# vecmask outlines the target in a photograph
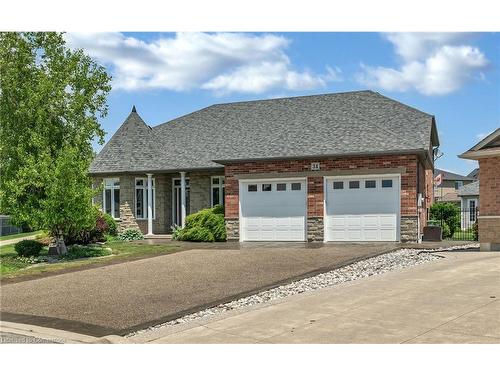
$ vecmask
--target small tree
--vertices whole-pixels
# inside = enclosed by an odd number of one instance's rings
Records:
[[[432,220],[436,220],[440,223],[446,223],[449,229],[451,238],[455,232],[460,226],[460,210],[456,205],[452,203],[439,202],[433,204],[430,209],[430,215]]]
[[[107,115],[106,97],[111,88],[109,84],[110,78],[103,67],[97,64],[81,50],[71,50],[67,48],[62,33],[16,33],[0,32],[0,212],[9,214],[15,224],[27,224],[33,228],[47,229],[62,240],[65,234],[75,226],[86,226],[90,218],[92,189],[87,174],[93,155],[92,141],[97,140],[101,145],[104,141],[104,133],[97,118]]]
[[[61,154],[56,160],[45,191],[46,196],[42,203],[41,227],[47,229],[53,237],[58,238],[58,251],[60,254],[65,253],[65,248],[64,239],[71,233],[82,229],[91,228],[95,225],[95,219],[94,210],[91,199],[94,193],[89,187],[91,182],[87,172],[88,163],[78,158],[78,150],[70,148],[61,149]]]

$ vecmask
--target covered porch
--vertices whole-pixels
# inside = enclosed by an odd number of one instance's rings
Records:
[[[168,237],[175,226],[184,226],[186,216],[205,208],[224,203],[225,182],[223,169],[218,170],[198,171],[161,172],[125,174],[109,176],[94,177],[94,186],[103,186],[102,193],[94,198],[94,203],[102,207],[103,211],[114,217],[118,224],[120,232],[127,229],[138,229],[148,238]]]

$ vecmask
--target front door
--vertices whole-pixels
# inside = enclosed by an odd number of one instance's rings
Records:
[[[181,203],[181,182],[180,178],[173,179],[172,200],[173,204],[172,217],[172,221],[174,225],[180,226],[182,222]],[[190,211],[190,187],[189,178],[186,178],[186,215],[189,215]]]

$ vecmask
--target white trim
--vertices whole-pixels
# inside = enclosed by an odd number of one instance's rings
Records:
[[[398,209],[397,218],[396,239],[397,243],[401,241],[401,174],[397,173],[393,173],[389,174],[380,174],[358,175],[324,175],[324,192],[323,190],[324,197],[324,215],[323,217],[324,227],[323,231],[324,235],[324,242],[328,242],[326,233],[327,223],[327,216],[326,212],[327,202],[327,186],[328,180],[348,180],[374,178],[378,179],[391,178],[398,178]],[[392,190],[394,187],[389,188],[382,188],[385,189]],[[417,217],[418,215],[418,206],[417,208]]]
[[[186,172],[180,172],[181,178],[180,177],[181,183],[181,227],[183,228],[185,227],[186,209]]]
[[[148,235],[153,235],[153,213],[154,211],[152,205],[153,207],[153,194],[155,194],[154,190],[153,189],[153,185],[152,174],[148,172],[147,177],[147,193],[148,191],[147,200],[147,207],[148,229]]]
[[[221,176],[210,176],[210,204],[212,208],[214,206],[213,199],[213,188],[218,187],[219,189],[219,199],[220,203],[218,204],[224,205],[224,192],[223,194],[225,187],[225,176],[223,175]],[[219,178],[219,184],[213,184],[213,179],[215,178]]]
[[[148,217],[146,216],[140,218],[137,215],[137,195],[136,190],[138,189],[137,184],[137,180],[145,180],[146,183],[145,183],[141,189],[147,190],[147,177],[136,177],[134,180],[134,215],[135,219],[140,221],[147,220],[148,220]],[[152,189],[154,197],[153,204],[153,218],[151,219],[155,220],[156,218],[156,183],[155,178],[152,178]],[[145,216],[148,212],[147,201],[143,202],[144,208],[143,208]],[[145,200],[146,194],[143,194],[143,201]]]
[[[116,219],[120,219],[120,216],[116,217],[115,216],[115,205],[114,198],[115,192],[116,190],[120,191],[120,178],[118,177],[106,177],[108,178],[103,178],[103,183],[102,181],[103,186],[102,207],[103,212],[106,213],[106,191],[107,189],[111,190],[111,201],[110,208],[111,212],[110,215],[111,216],[116,220]],[[113,184],[109,186],[106,185],[106,181],[117,181],[118,183],[118,187]],[[118,207],[118,215],[120,215],[120,207]]]
[[[241,199],[241,195],[243,191],[242,186],[245,183],[251,183],[260,184],[268,182],[291,181],[299,181],[304,182],[304,187],[305,195],[304,193],[305,200],[305,204],[304,221],[305,219],[304,228],[304,242],[307,242],[307,223],[308,215],[307,211],[308,203],[307,205],[308,189],[308,177],[288,177],[286,178],[279,178],[257,179],[239,179],[238,182],[239,186],[238,187],[238,208],[239,213],[238,217],[239,229],[239,242],[244,242],[242,228],[242,220]]]
[[[500,219],[500,215],[480,215],[482,216],[478,216],[478,220],[479,218],[490,219]]]
[[[176,211],[175,202],[176,198],[175,193],[176,188],[180,188],[180,186],[175,186],[175,181],[180,181],[180,177],[173,177],[172,180],[172,187],[171,198],[172,196],[171,204],[171,208],[172,216],[171,214],[172,221],[172,225],[176,225],[175,221],[175,217]],[[189,181],[190,183],[190,178],[186,176],[186,188],[190,188],[190,184],[188,185]]]

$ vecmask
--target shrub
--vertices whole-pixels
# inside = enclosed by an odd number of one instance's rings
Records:
[[[118,234],[117,231],[117,225],[115,219],[110,215],[106,213],[103,213],[103,217],[106,223],[107,227],[104,234],[106,235],[115,236]]]
[[[39,256],[40,253],[43,248],[43,244],[37,241],[33,240],[23,240],[15,244],[14,248],[18,255],[24,257],[31,257],[31,256],[35,257]]]
[[[42,233],[35,236],[35,240],[39,242],[44,246],[49,246],[52,242],[53,244],[53,238],[49,235],[46,233]]]
[[[118,239],[124,241],[129,241],[140,240],[144,239],[143,233],[136,229],[128,229],[118,234]]]
[[[111,250],[100,246],[86,246],[75,244],[76,245],[69,246],[66,254],[63,255],[59,258],[70,260],[82,258],[106,256],[111,254]]]
[[[83,244],[83,245],[100,241],[105,241],[105,235],[112,231],[116,232],[116,224],[114,220],[111,216],[100,211],[98,207],[94,206],[94,219],[93,223],[90,227],[80,230],[72,231],[65,237],[65,241],[67,245],[74,244]]]
[[[215,207],[202,210],[196,213],[187,216],[186,219],[184,228],[174,228],[173,238],[178,240],[189,241],[201,241],[205,242],[224,241],[226,240],[226,233],[224,217],[224,208],[220,205],[216,205]]]
[[[451,233],[450,228],[446,222],[444,220],[440,226],[441,226],[442,230],[442,238],[445,239],[447,238],[451,238],[453,234]]]
[[[449,229],[451,237],[460,226],[460,210],[455,204],[451,203],[438,202],[432,205],[430,209],[430,213],[431,219],[439,221],[440,225],[443,220],[446,223]],[[443,232],[444,234],[444,227]]]
[[[472,229],[473,233],[473,239],[474,241],[478,241],[479,240],[478,223],[479,222],[475,222],[473,225]]]

